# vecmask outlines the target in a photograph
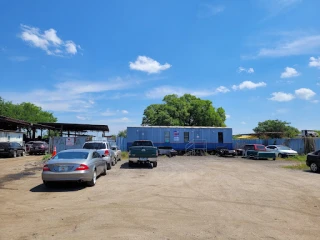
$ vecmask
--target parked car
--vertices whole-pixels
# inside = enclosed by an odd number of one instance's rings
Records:
[[[316,151],[315,151],[308,154],[307,155],[306,165],[309,166],[311,171],[314,172],[320,172],[320,150]]]
[[[49,186],[53,182],[62,182],[66,181],[81,182],[86,182],[88,186],[95,186],[98,175],[106,175],[107,167],[106,161],[102,157],[96,150],[80,149],[70,149],[61,151],[56,155],[53,158],[49,159],[43,167],[42,175],[42,179],[45,186]]]
[[[42,141],[31,141],[26,143],[26,150],[30,155],[37,154],[47,154],[48,152],[49,146],[46,142]]]
[[[25,150],[23,147],[23,146],[16,142],[0,142],[0,156],[14,157],[13,158],[20,156],[24,156],[25,154]]]
[[[119,146],[113,145],[111,145],[111,149],[114,153],[115,154],[116,162],[121,161],[121,156],[122,152],[121,151],[118,147]]]
[[[157,167],[157,163],[158,151],[157,147],[154,146],[152,141],[148,140],[136,140],[138,141],[134,141],[132,145],[129,149],[129,167],[132,167],[134,163],[144,164],[145,163],[152,163],[151,167]]]
[[[177,156],[178,154],[179,153],[170,146],[166,147],[168,146],[161,146],[159,147],[158,148],[158,155],[165,155],[169,157]]]
[[[103,158],[107,163],[107,169],[110,170],[112,165],[113,167],[117,162],[117,160],[115,154],[113,150],[111,150],[110,143],[106,141],[87,141],[89,142],[85,142],[83,146],[83,149],[93,149],[97,151]]]
[[[231,150],[225,147],[217,147],[215,151],[215,155],[222,157],[223,156],[236,156],[237,154],[235,150]]]
[[[266,151],[266,149],[264,145],[260,144],[247,144],[242,148],[243,152],[242,150],[243,155],[241,156],[246,157],[247,157],[247,150],[263,151]]]
[[[276,160],[276,153],[267,151],[265,146],[261,144],[248,144],[244,146],[243,157],[257,159],[267,159],[271,158],[274,160]]]
[[[293,150],[290,148],[286,146],[282,145],[268,145],[267,147],[266,145],[266,150],[271,152],[275,152],[278,157],[294,156],[298,155],[297,151]]]

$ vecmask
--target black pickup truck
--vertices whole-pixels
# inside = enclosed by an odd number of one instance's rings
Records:
[[[129,167],[132,167],[134,163],[152,163],[153,168],[154,167],[158,167],[157,166],[158,148],[153,145],[152,141],[146,140],[137,140],[139,141],[134,141],[132,145],[129,149]]]

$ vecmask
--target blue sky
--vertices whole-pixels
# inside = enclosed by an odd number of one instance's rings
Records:
[[[158,1],[138,0],[94,1],[35,1],[1,1],[0,6],[0,96],[15,103],[26,101],[39,105],[45,110],[53,112],[60,122],[102,124],[108,124],[112,135],[129,126],[137,126],[141,124],[144,109],[150,104],[161,103],[163,96],[174,93],[180,95],[187,93],[212,101],[214,107],[223,107],[227,114],[227,126],[232,127],[234,133],[249,133],[261,120],[278,119],[290,122],[292,126],[302,129],[319,129],[320,71],[320,29],[318,12],[320,1],[314,0],[276,0],[180,1],[164,0]]]

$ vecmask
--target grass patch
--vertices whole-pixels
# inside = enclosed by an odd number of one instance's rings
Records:
[[[296,164],[282,167],[284,168],[296,170],[309,170],[309,167],[304,163],[298,163]]]
[[[276,158],[280,160],[296,162],[295,164],[282,167],[284,168],[296,170],[308,170],[309,168],[306,164],[306,160],[307,156],[305,155],[299,155],[295,156],[290,156],[286,158]]]
[[[45,161],[46,161],[51,158],[51,154],[47,154],[43,156],[42,160]]]
[[[130,158],[128,156],[128,152],[126,151],[122,151],[121,154],[121,159],[125,159],[123,160]]]

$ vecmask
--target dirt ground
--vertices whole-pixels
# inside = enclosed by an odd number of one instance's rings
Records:
[[[157,168],[152,169],[147,167],[128,168],[127,160],[120,162],[108,172],[107,176],[100,177],[95,187],[85,187],[77,184],[59,185],[51,189],[44,188],[41,179],[41,156],[28,156],[22,158],[10,159],[0,159],[0,230],[0,240],[57,239],[160,239],[164,240],[187,239],[298,239],[320,239],[320,174],[281,168],[281,165],[289,165],[284,161],[248,160],[240,158],[221,158],[213,156],[199,157],[178,157],[172,158],[160,157]]]

